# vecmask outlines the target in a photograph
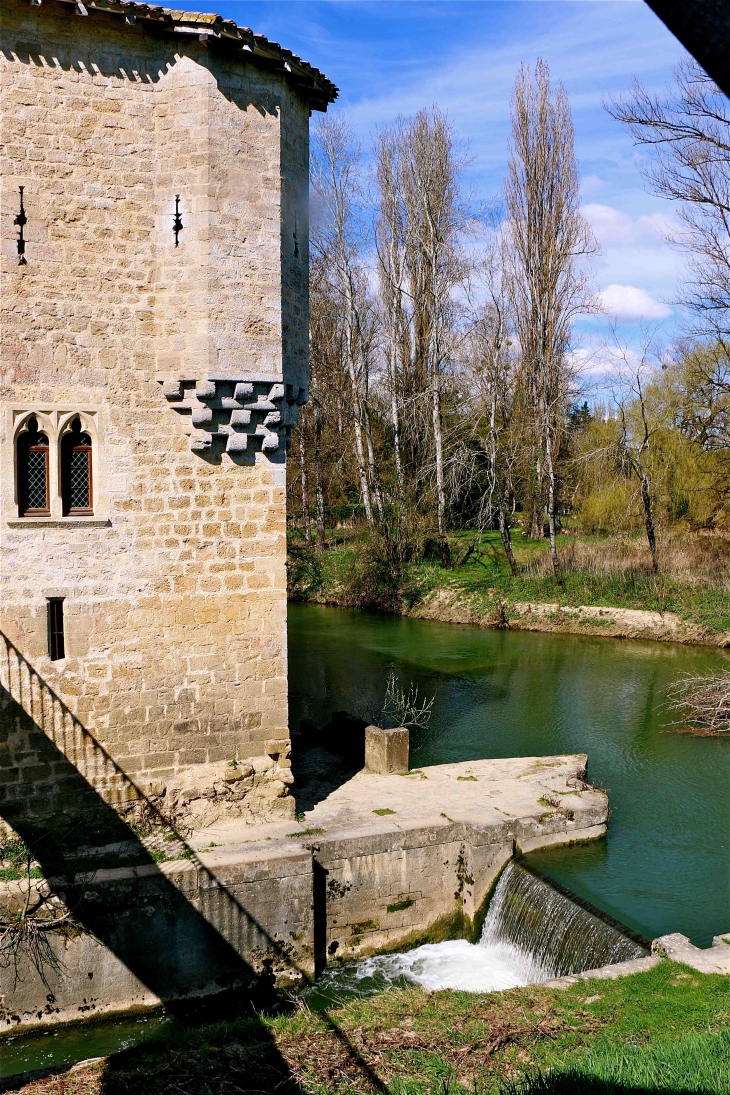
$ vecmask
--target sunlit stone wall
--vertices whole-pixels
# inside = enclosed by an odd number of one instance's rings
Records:
[[[93,11],[80,18],[73,5],[7,0],[0,22],[0,100],[2,135],[1,249],[0,628],[31,667],[132,782],[147,793],[179,793],[204,821],[225,810],[262,816],[293,812],[286,706],[285,437],[307,386],[307,187],[309,106],[285,75],[216,53],[194,34],[157,36],[119,16]],[[38,766],[28,726],[44,733],[42,709],[13,694],[32,721],[23,723],[7,696],[0,734],[0,814],[8,819],[31,799],[52,803],[63,767]],[[50,442],[50,517],[19,517],[14,464],[14,440],[32,410]],[[65,423],[78,412],[93,443],[93,517],[62,516],[57,445]],[[49,658],[48,598],[64,598],[66,658]],[[19,186],[24,186],[26,265],[17,260]],[[226,391],[238,393],[239,425],[219,406]],[[183,224],[176,247],[173,229],[176,193]],[[187,382],[187,406],[174,407],[181,380]],[[116,797],[135,794],[122,777]]]

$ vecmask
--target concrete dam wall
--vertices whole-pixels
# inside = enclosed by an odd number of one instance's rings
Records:
[[[405,775],[358,774],[309,812],[304,823],[280,822],[250,828],[234,821],[196,834],[180,851],[181,858],[121,865],[130,849],[120,845],[98,849],[99,867],[81,871],[61,877],[3,884],[0,905],[8,911],[41,902],[56,909],[57,919],[22,947],[0,973],[0,1019],[4,1030],[50,1025],[98,1014],[147,1007],[238,989],[249,990],[262,982],[297,983],[312,977],[328,963],[444,938],[477,938],[493,883],[514,853],[552,844],[592,839],[604,834],[608,812],[607,797],[584,782],[585,755],[446,764]]]

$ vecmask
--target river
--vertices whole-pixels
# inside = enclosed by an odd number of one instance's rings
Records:
[[[289,615],[290,723],[296,728],[304,718],[323,726],[337,709],[371,721],[378,715],[390,666],[403,684],[416,683],[421,696],[435,699],[428,734],[414,737],[411,759],[413,767],[481,758],[584,752],[589,755],[589,779],[609,790],[612,813],[607,838],[591,844],[545,851],[529,856],[527,861],[647,938],[679,930],[701,947],[730,926],[730,740],[675,733],[666,706],[665,687],[681,675],[730,666],[730,653],[712,648],[569,635],[488,630],[315,605],[291,604]]]

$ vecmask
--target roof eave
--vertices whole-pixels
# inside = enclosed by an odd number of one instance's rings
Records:
[[[216,14],[187,12],[130,0],[55,0],[74,8],[81,15],[96,12],[121,16],[130,25],[140,24],[155,35],[164,34],[176,35],[181,42],[186,35],[195,36],[209,47],[266,70],[280,74],[289,82],[313,110],[325,111],[338,95],[338,89],[323,73],[288,50],[260,35]]]

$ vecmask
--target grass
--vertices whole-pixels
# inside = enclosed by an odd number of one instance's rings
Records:
[[[474,541],[474,532],[458,531],[449,535],[455,566],[450,570],[431,560],[411,563],[400,591],[403,603],[411,608],[435,590],[445,589],[463,593],[471,608],[489,617],[500,604],[508,608],[518,602],[551,603],[563,608],[584,606],[624,608],[676,613],[692,624],[716,635],[730,630],[730,541],[722,537],[679,532],[667,537],[659,576],[651,572],[648,551],[639,535],[579,537],[571,533],[557,537],[564,572],[560,581],[551,573],[546,541],[531,541],[517,528],[513,533],[513,546],[522,573],[514,578],[508,569],[497,531],[483,532],[479,545],[464,565],[457,565]],[[324,553],[320,553],[307,572],[292,567],[293,595],[305,600],[309,597],[358,606],[357,591],[363,585],[352,579],[357,570],[358,545],[363,535],[362,529],[346,530]],[[601,619],[590,622],[590,626],[607,626]]]
[[[18,881],[27,877],[34,879],[40,879],[44,878],[44,872],[39,866],[31,866],[29,871],[12,866],[0,869],[0,881]]]
[[[34,861],[28,847],[20,838],[10,838],[0,845],[0,863],[5,865],[0,867],[0,882],[17,881],[28,878],[33,879],[40,879],[44,877],[44,873],[38,863]]]
[[[523,569],[518,577],[511,576],[504,560],[498,533],[483,533],[479,556],[475,561],[449,572],[429,564],[430,575],[422,572],[421,581],[425,586],[461,588],[481,603],[487,613],[497,598],[509,605],[517,602],[554,603],[562,607],[588,606],[626,608],[660,612],[672,612],[709,631],[717,633],[730,630],[730,586],[727,581],[727,562],[703,576],[701,563],[697,565],[694,579],[688,566],[682,569],[668,561],[667,572],[653,575],[640,551],[641,543],[637,538],[588,538],[578,541],[572,536],[558,536],[558,545],[564,567],[563,577],[559,582],[547,568],[547,546],[542,542],[530,541],[518,531],[514,534],[515,555]],[[457,544],[467,537],[462,532],[454,537]]]
[[[730,1092],[730,1031],[718,1033],[699,1033],[647,1046],[614,1046],[592,1054],[580,1064],[535,1075],[507,1086],[503,1095],[616,1095],[620,1092],[651,1091],[673,1093],[690,1092]]]
[[[248,1017],[190,1029],[119,1054],[104,1063],[24,1088],[23,1095],[125,1095],[142,1090],[147,1095],[224,1095],[250,1092],[313,1095],[531,1095],[583,1092],[605,1094],[660,1091],[730,1095],[730,1073],[727,1029],[730,1018],[730,981],[718,975],[703,975],[666,960],[649,971],[613,981],[585,981],[562,991],[539,986],[481,995],[453,992],[426,993],[416,988],[394,990],[319,1014],[302,1007],[285,1015]]]

